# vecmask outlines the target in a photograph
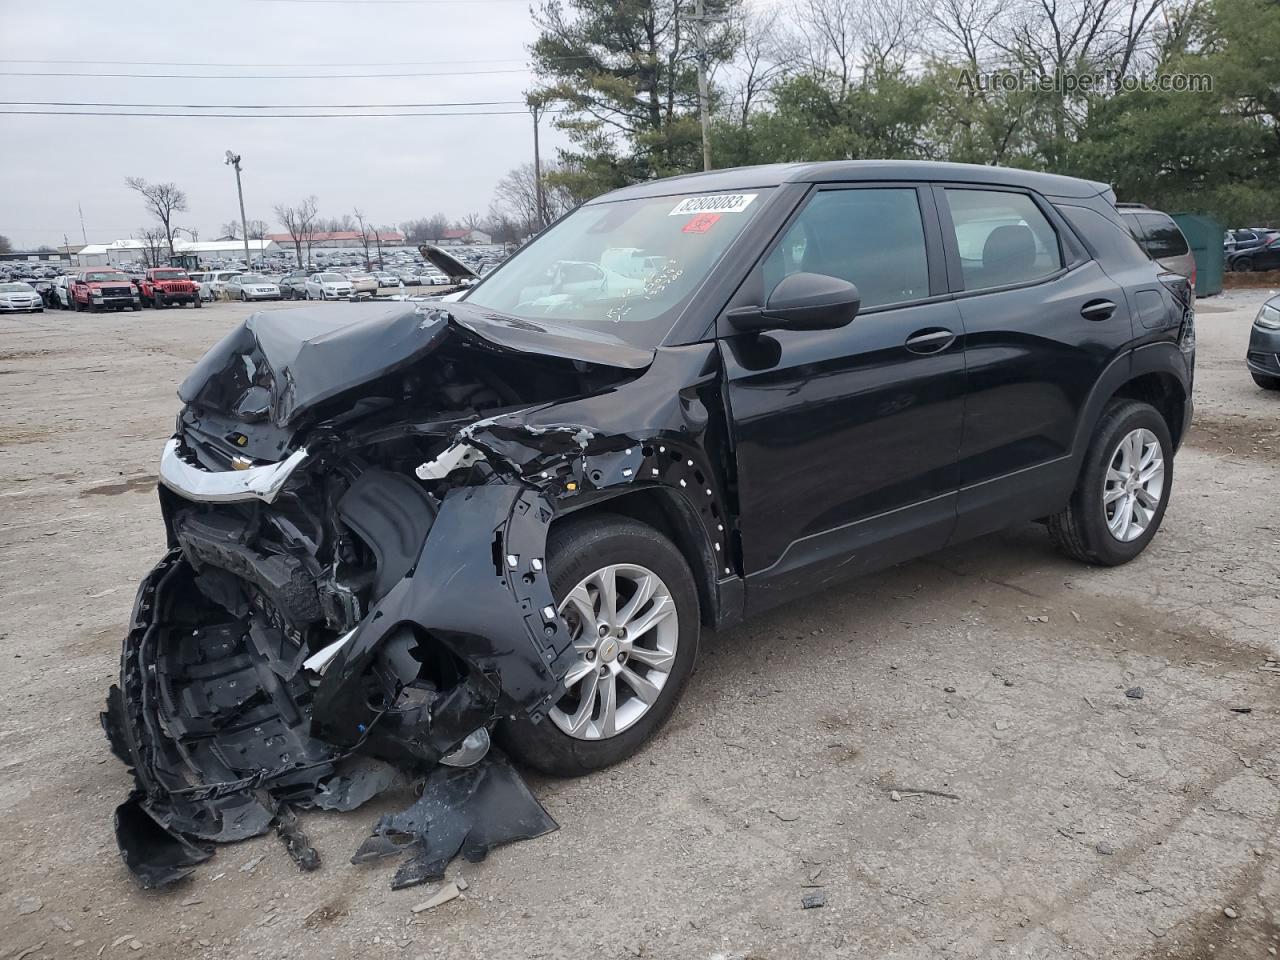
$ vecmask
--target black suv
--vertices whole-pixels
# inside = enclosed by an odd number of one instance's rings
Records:
[[[583,774],[628,757],[668,718],[692,670],[701,626],[723,626],[833,583],[1017,523],[1041,519],[1064,552],[1086,563],[1119,564],[1137,557],[1157,532],[1171,494],[1174,454],[1190,422],[1194,350],[1193,301],[1187,278],[1166,272],[1139,248],[1103,184],[1026,171],[934,163],[840,162],[738,169],[647,183],[594,199],[559,221],[475,286],[444,301],[319,305],[252,316],[210,351],[179,389],[184,406],[159,468],[169,552],[142,585],[105,722],[117,754],[134,768],[139,788],[120,822],[158,822],[178,846],[158,844],[154,826],[118,831],[130,865],[162,853],[180,861],[187,838],[228,839],[268,829],[263,795],[336,807],[376,793],[375,760],[404,772],[477,762],[494,732],[517,759],[555,774]]]

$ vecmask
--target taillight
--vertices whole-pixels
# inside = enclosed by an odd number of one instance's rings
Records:
[[[1196,284],[1197,278],[1197,269],[1196,265],[1193,260],[1190,276],[1190,282],[1193,289],[1194,289]]]

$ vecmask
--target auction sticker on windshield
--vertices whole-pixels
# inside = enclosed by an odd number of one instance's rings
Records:
[[[689,197],[682,200],[670,211],[669,216],[701,214],[722,214],[743,212],[758,195],[754,193],[741,194],[710,195]]]

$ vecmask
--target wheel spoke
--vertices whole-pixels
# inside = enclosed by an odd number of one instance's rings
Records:
[[[568,731],[572,735],[580,735],[591,720],[595,711],[599,682],[599,676],[598,671],[593,669],[584,680],[580,692],[580,703],[578,708],[568,720]]]
[[[1137,499],[1143,508],[1153,510],[1158,506],[1158,498],[1149,491],[1143,487],[1137,487],[1134,492]]]
[[[1140,472],[1138,482],[1145,485],[1158,475],[1163,473],[1164,466],[1162,459],[1156,459]]]
[[[616,627],[618,620],[616,570],[613,566],[608,566],[597,572],[594,578],[600,593],[598,618],[601,622],[606,624],[611,628]]]
[[[1106,476],[1106,482],[1109,484],[1123,484],[1125,480],[1125,476],[1117,469],[1113,467],[1109,467]]]
[[[639,646],[633,646],[628,657],[652,668],[668,673],[675,659],[675,653],[657,649],[651,649]]]
[[[1110,504],[1126,494],[1123,487],[1118,486],[1108,489],[1104,495],[1104,504]]]
[[[570,667],[565,676],[564,683],[566,690],[570,689],[590,673],[596,672],[597,668],[595,663],[582,658],[577,661]]]
[[[616,678],[612,672],[608,672],[605,676],[600,678],[600,684],[601,715],[597,724],[602,737],[612,737],[616,732],[616,718],[617,696]]]
[[[660,688],[629,668],[624,666],[620,670],[618,676],[625,681],[642,701],[648,705],[653,705],[660,693]]]
[[[618,626],[629,627],[630,621],[645,605],[653,596],[657,587],[657,577],[651,574],[644,574],[636,583],[635,593],[618,614]]]
[[[628,625],[628,634],[633,642],[645,634],[657,624],[675,611],[674,601],[668,596],[659,596],[654,599],[650,606]]]
[[[593,601],[585,584],[580,584],[572,591],[561,605],[561,614],[566,613],[570,607],[576,612],[580,628],[577,636],[574,640],[575,647],[581,652],[592,649],[595,645],[598,620]]]

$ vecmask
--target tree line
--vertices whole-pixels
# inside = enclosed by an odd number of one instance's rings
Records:
[[[702,53],[710,78],[712,159],[717,168],[756,163],[872,158],[943,160],[1033,168],[1107,181],[1122,198],[1168,209],[1208,212],[1227,225],[1280,220],[1280,57],[1280,2],[1265,0],[796,0],[791,7],[760,9],[739,0],[706,0],[707,38]],[[546,177],[548,185],[581,199],[625,184],[701,169],[696,47],[690,4],[681,0],[542,0],[534,10],[540,33],[531,53],[540,84],[532,95],[561,109],[554,121],[572,143]]]

